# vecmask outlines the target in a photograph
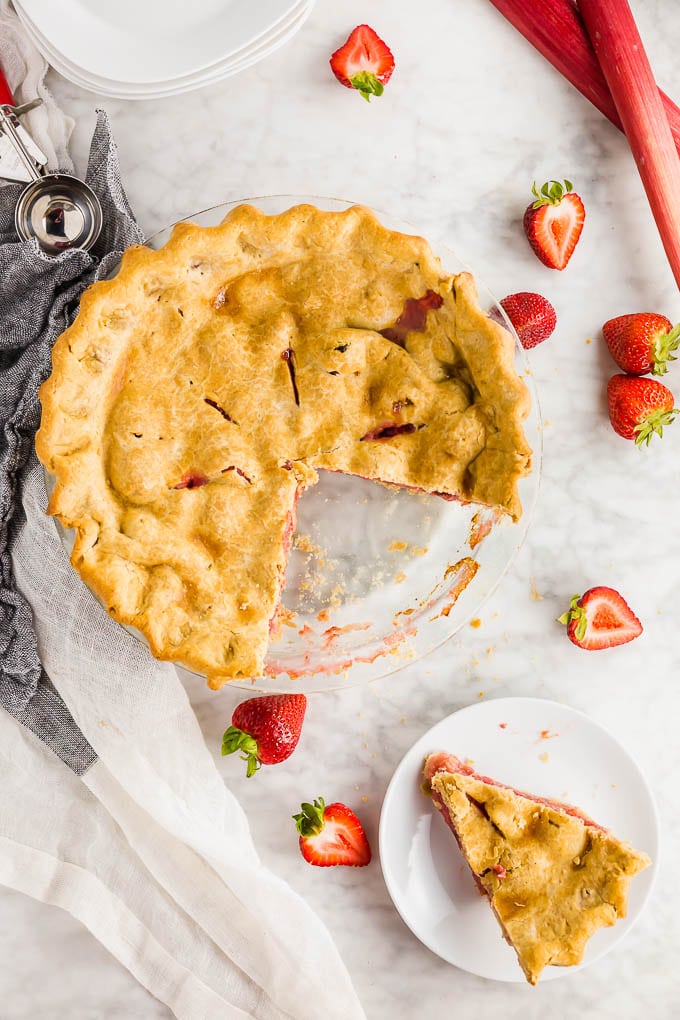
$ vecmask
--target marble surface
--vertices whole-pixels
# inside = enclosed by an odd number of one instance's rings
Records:
[[[309,21],[288,47],[246,73],[188,96],[149,102],[102,101],[51,73],[50,82],[61,104],[77,119],[72,152],[81,171],[98,104],[111,115],[130,201],[147,233],[200,208],[245,196],[286,192],[334,194],[390,210],[434,237],[444,237],[499,296],[518,290],[541,290],[554,302],[560,320],[554,337],[530,356],[542,406],[545,445],[542,487],[530,535],[513,569],[482,612],[480,629],[467,628],[435,654],[370,687],[311,698],[302,741],[292,760],[246,781],[237,760],[219,761],[225,778],[244,805],[263,860],[312,903],[334,934],[370,1020],[518,1017],[670,1018],[677,1016],[680,1002],[676,972],[680,895],[674,863],[680,848],[675,772],[680,766],[677,735],[680,646],[673,602],[680,597],[680,524],[677,512],[680,424],[642,453],[613,434],[606,419],[605,384],[615,369],[597,332],[604,319],[646,307],[680,319],[680,303],[625,140],[512,30],[486,0],[434,0],[417,8],[401,3],[320,0]],[[476,699],[529,694],[564,701],[602,722],[630,749],[655,789],[660,810],[663,848],[659,877],[648,910],[621,946],[589,969],[536,988],[487,982],[445,964],[414,939],[393,908],[377,860],[365,871],[311,869],[298,856],[289,816],[303,797],[349,800],[359,810],[375,848],[381,800],[394,767],[416,738],[442,717]],[[5,1020],[94,1020],[170,1016],[69,915],[0,889],[1,1017]],[[566,273],[543,268],[525,243],[520,224],[532,180],[566,176],[574,181],[588,209],[584,236]],[[646,626],[643,637],[626,647],[598,654],[578,651],[555,622],[572,593],[603,583],[622,590]],[[399,65],[383,98],[368,105],[334,83],[326,59],[353,25],[367,19],[391,44]],[[670,94],[680,95],[680,75],[674,49],[680,13],[669,0],[636,0],[634,7],[660,83]],[[192,696],[210,748],[218,755],[220,737],[242,692],[227,690],[216,696],[194,686]],[[680,388],[679,366],[669,373],[670,384]]]

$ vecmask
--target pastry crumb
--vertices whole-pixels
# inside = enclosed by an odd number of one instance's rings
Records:
[[[326,622],[329,618],[329,613],[327,609],[322,609],[317,615],[317,620],[321,622]]]
[[[539,593],[536,587],[535,579],[533,574],[530,579],[530,591],[531,599],[535,601],[543,600],[543,595]]]
[[[546,740],[551,739],[558,736],[559,734],[555,732],[551,732],[549,729],[545,729],[540,732],[539,739],[542,740]]]
[[[586,338],[585,341],[585,343],[589,345],[590,344],[592,343],[592,338]]]
[[[470,621],[470,627],[475,628],[475,629],[480,627],[482,622],[480,618],[475,618]]]
[[[368,801],[368,796],[365,795],[361,797],[362,804],[363,803],[367,803]]]
[[[407,578],[407,574],[400,570],[394,577],[395,583],[400,584],[404,582]]]
[[[503,722],[499,723],[499,728],[504,729],[506,729],[508,724],[506,723],[508,722]]]
[[[388,551],[403,551],[407,549],[409,544],[404,541],[400,540],[394,540],[388,547]]]
[[[542,762],[547,764],[550,760],[550,756],[548,752],[544,752],[538,756],[539,760]]]
[[[411,555],[416,556],[423,556],[427,554],[429,550],[427,546],[418,547],[413,545],[411,548]]]
[[[480,690],[477,695],[478,699],[479,697],[480,699],[484,697],[484,691],[482,691]]]

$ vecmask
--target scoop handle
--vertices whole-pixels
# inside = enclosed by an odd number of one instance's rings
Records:
[[[14,98],[1,66],[0,67],[0,105],[7,105],[14,106]]]

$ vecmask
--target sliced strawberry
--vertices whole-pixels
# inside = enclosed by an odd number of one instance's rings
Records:
[[[609,380],[607,390],[609,417],[614,430],[625,439],[634,440],[638,446],[649,443],[654,434],[663,435],[663,428],[673,422],[678,410],[674,406],[674,398],[672,392],[664,385],[653,379],[624,375],[616,375]]]
[[[364,24],[356,27],[351,33],[347,40],[330,58],[330,65],[336,78],[346,87],[357,90],[369,102],[371,95],[380,96],[391,76],[395,65],[394,57],[387,45],[370,26]]]
[[[602,329],[604,338],[615,362],[624,372],[635,375],[653,374],[659,376],[663,375],[667,370],[667,362],[676,360],[674,353],[680,344],[680,324],[675,326],[664,316],[654,313],[632,313],[613,318],[604,323]]]
[[[310,864],[323,867],[338,865],[360,867],[367,865],[371,859],[371,850],[362,826],[354,812],[342,803],[334,803],[326,806],[323,798],[318,797],[313,804],[303,803],[301,812],[293,816],[299,836],[299,844],[302,855]]]
[[[298,743],[306,710],[306,697],[302,694],[276,695],[252,698],[237,705],[232,716],[232,725],[224,732],[222,744],[222,755],[227,755],[240,750],[244,752],[240,757],[247,762],[247,777],[251,777],[261,766],[280,763],[290,757]]]
[[[582,232],[585,219],[585,210],[581,198],[572,190],[573,184],[566,179],[563,183],[558,181],[549,181],[539,190],[534,182],[532,190],[536,200],[526,208],[523,221],[525,233],[536,255],[549,268],[563,270],[569,261]]]
[[[540,294],[529,292],[520,292],[508,296],[500,302],[517,333],[520,342],[525,349],[531,349],[547,339],[553,332],[557,322],[555,310],[551,303]]]
[[[559,622],[567,626],[567,634],[570,640],[579,647],[588,650],[599,650],[616,646],[632,641],[642,633],[643,629],[642,625],[621,595],[614,589],[602,586],[589,589],[582,596],[574,595],[571,600],[570,609],[559,617]]]

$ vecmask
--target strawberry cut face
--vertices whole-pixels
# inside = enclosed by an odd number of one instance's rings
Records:
[[[530,244],[538,258],[549,268],[561,270],[566,267],[580,238],[585,220],[585,209],[580,196],[571,190],[571,182],[549,181],[538,191],[534,183],[533,190],[536,200],[526,208],[523,220],[524,229]]]
[[[559,618],[559,622],[567,625],[567,634],[570,640],[579,647],[588,650],[602,650],[630,642],[641,634],[643,630],[642,624],[621,595],[614,589],[604,586],[598,586],[587,591],[581,596],[576,595],[572,597],[570,609]]]
[[[371,861],[371,849],[360,821],[353,811],[344,804],[337,802],[326,806],[323,798],[317,798],[313,804],[303,803],[301,812],[294,816],[297,830],[300,834],[299,845],[303,858],[310,864],[322,867],[341,866],[364,867]]]
[[[371,95],[380,96],[391,76],[395,65],[394,58],[389,48],[371,27],[365,24],[356,27],[352,32],[343,46],[333,53],[330,59],[331,68],[335,76],[345,87],[356,90],[369,102]]]

